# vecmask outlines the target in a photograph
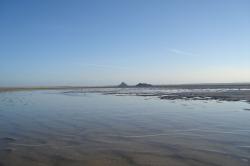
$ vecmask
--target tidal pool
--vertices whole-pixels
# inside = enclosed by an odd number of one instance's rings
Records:
[[[250,166],[250,104],[243,102],[228,102],[189,100],[161,100],[156,97],[149,97],[104,95],[96,93],[63,93],[59,90],[44,91],[8,92],[0,93],[0,166],[90,166],[205,166]]]

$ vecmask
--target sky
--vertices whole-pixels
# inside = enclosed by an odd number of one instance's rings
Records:
[[[145,82],[155,84],[211,83],[223,83],[250,82],[250,0],[244,0],[21,0],[0,0],[0,86],[45,86],[68,85],[76,86],[95,85],[111,85],[118,84],[123,81],[129,84],[135,84],[139,82]]]

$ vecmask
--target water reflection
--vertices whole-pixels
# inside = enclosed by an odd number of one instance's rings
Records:
[[[175,101],[162,100],[152,97],[122,96],[96,94],[92,93],[66,94],[59,91],[36,91],[30,92],[0,93],[0,165],[10,166],[31,165],[92,165],[90,166],[103,165],[114,166],[121,165],[186,165],[249,165],[250,159],[250,112],[244,109],[249,108],[249,104],[241,102],[192,101],[175,100]]]

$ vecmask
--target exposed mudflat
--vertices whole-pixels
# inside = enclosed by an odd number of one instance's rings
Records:
[[[227,90],[229,91],[225,91],[207,92],[190,92],[172,93],[167,95],[163,95],[159,97],[162,99],[168,99],[172,100],[179,99],[183,99],[202,100],[211,100],[230,101],[245,101],[250,102],[250,90]]]
[[[205,89],[190,89],[192,88],[187,89],[167,88],[158,88],[154,87],[154,88],[150,87],[152,88],[85,88],[73,90],[66,91],[64,92],[65,94],[80,93],[101,93],[105,95],[117,95],[121,96],[125,95],[150,97],[157,97],[161,99],[176,100],[176,99],[191,100],[208,100],[229,101],[243,101],[250,102],[250,89],[242,89],[238,88],[234,89],[230,88],[231,89],[211,89],[213,88]]]
[[[22,88],[24,87],[16,88],[0,88],[0,92],[8,92],[23,91],[46,90],[64,90],[64,93],[100,93],[104,94],[125,95],[148,96],[155,96],[161,99],[176,100],[176,99],[195,100],[210,100],[233,101],[245,101],[250,102],[250,84],[212,84],[210,85],[183,85],[161,86],[154,86],[150,87],[140,88],[133,86],[125,88],[113,87],[112,86],[108,87],[71,87],[67,86],[61,87],[30,87]]]

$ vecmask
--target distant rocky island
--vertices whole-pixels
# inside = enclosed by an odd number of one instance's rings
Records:
[[[153,85],[145,83],[139,83],[135,86],[138,87],[153,87]]]
[[[138,84],[134,86],[130,86],[125,83],[126,82],[120,82],[122,83],[117,86],[120,88],[134,87],[142,88],[149,87],[153,87],[153,85],[146,83],[138,83]]]
[[[118,85],[118,87],[123,88],[130,87],[124,82],[122,82],[122,83]]]

